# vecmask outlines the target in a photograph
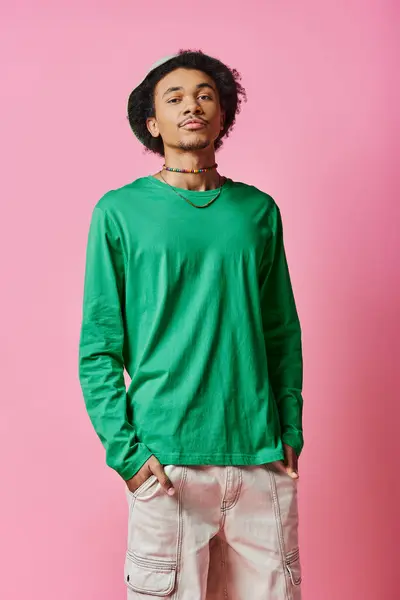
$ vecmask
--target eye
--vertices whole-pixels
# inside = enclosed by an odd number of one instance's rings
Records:
[[[206,98],[212,100],[212,97],[206,94],[203,94],[199,97],[202,98]]]
[[[179,98],[175,98],[177,97],[173,98],[167,101],[167,103],[177,103],[173,101],[178,100],[179,100]]]

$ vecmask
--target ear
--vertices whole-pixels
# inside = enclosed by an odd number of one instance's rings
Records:
[[[220,129],[222,130],[224,128],[225,118],[225,112],[222,112],[221,115],[221,122]]]
[[[160,134],[157,121],[155,117],[151,117],[147,119],[146,120],[146,124],[147,128],[151,135],[155,138],[159,137]]]

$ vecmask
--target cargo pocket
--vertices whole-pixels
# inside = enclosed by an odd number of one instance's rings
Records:
[[[146,600],[159,597],[168,597],[175,588],[176,570],[181,558],[182,518],[182,488],[186,478],[186,467],[169,465],[164,468],[167,475],[171,480],[176,490],[175,496],[169,496],[163,489],[157,479],[149,481],[133,494],[129,509],[127,549],[125,564],[125,581],[128,587],[128,596],[129,600],[141,599]]]
[[[156,597],[167,597],[172,594],[175,588],[176,574],[176,562],[150,559],[144,559],[127,550],[125,561],[125,566],[124,570],[125,582],[129,590],[145,595],[147,598]]]
[[[301,566],[299,552],[299,548],[297,548],[287,554],[285,559],[285,563],[286,569],[289,575],[291,583],[295,586],[299,586],[302,580],[301,571]]]

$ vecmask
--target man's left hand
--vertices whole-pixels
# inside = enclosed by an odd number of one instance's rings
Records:
[[[285,443],[283,443],[285,458],[283,462],[284,468],[289,476],[293,479],[299,479],[298,466],[298,458],[294,448]]]

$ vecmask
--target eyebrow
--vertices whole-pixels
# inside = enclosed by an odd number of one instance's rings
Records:
[[[162,97],[166,96],[168,94],[176,91],[180,91],[184,89],[181,85],[176,87],[171,87],[167,89],[164,93]],[[212,85],[206,82],[201,83],[197,84],[196,89],[209,88],[216,92],[216,91]]]

